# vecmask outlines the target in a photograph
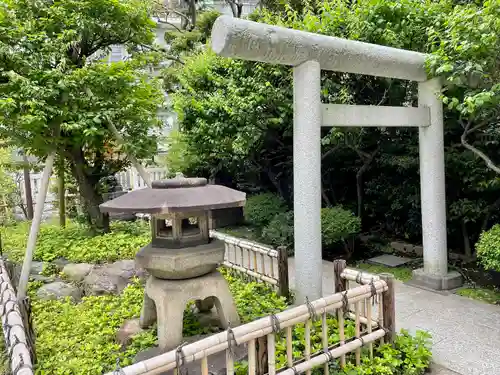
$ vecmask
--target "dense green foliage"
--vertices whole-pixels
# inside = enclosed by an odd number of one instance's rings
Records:
[[[348,253],[350,252],[349,242],[360,230],[360,219],[354,215],[351,211],[346,210],[339,206],[323,208],[321,212],[321,225],[322,245],[325,250],[330,249],[336,245],[341,244]],[[274,246],[286,246],[292,254],[294,238],[294,231],[293,210],[285,213],[279,213],[263,228],[261,238],[264,242]]]
[[[137,352],[153,346],[156,341],[156,329],[153,327],[133,337],[131,344],[124,349],[115,341],[116,332],[126,319],[137,318],[140,313],[143,295],[143,286],[137,281],[127,287],[120,296],[97,296],[85,297],[81,303],[73,304],[70,300],[62,301],[33,301],[34,324],[37,336],[37,353],[39,361],[36,370],[37,375],[53,374],[58,375],[90,375],[112,371],[118,358],[122,366],[129,365]],[[350,364],[342,374],[372,374],[369,369],[380,371],[374,373],[391,375],[404,374],[420,375],[429,364],[430,356],[428,336],[420,331],[414,338],[403,331],[397,336],[394,346],[389,345],[375,346],[376,357],[372,363],[365,356],[362,366],[355,369]],[[285,300],[274,293],[264,283],[248,282],[243,280],[233,272],[223,269],[222,272],[228,281],[242,322],[246,323],[270,314],[282,311],[287,308]],[[201,326],[189,305],[184,314],[184,335],[188,336],[213,332],[212,327]],[[303,356],[305,332],[304,324],[297,324],[293,331],[293,347],[294,359]],[[311,343],[314,351],[322,350],[321,319],[313,324]],[[286,347],[283,335],[278,338],[276,346],[276,356],[278,368],[286,364]],[[331,316],[327,319],[329,334],[329,343],[333,344],[339,340],[337,319]],[[345,338],[352,338],[355,334],[354,322],[347,320],[345,324]],[[244,362],[236,364],[237,374],[246,371],[247,364]],[[332,363],[332,373],[338,370]]]
[[[418,331],[414,337],[405,330],[401,330],[400,334],[397,335],[394,344],[374,345],[374,359],[370,360],[368,349],[364,348],[362,352],[362,362],[360,366],[355,366],[353,352],[347,355],[347,366],[341,370],[337,361],[333,361],[328,365],[331,375],[423,375],[429,366],[432,355],[430,348],[430,335],[423,331]],[[294,361],[304,357],[305,328],[304,324],[299,324],[294,327],[292,345]],[[313,353],[323,350],[322,342],[321,319],[313,323],[311,335],[311,349]],[[286,367],[286,341],[284,335],[280,335],[276,343],[276,368]],[[327,319],[329,346],[339,342],[338,320],[330,315]],[[344,325],[346,339],[354,338],[355,334],[354,321],[346,320]],[[248,373],[248,363],[244,361],[236,364],[236,375],[243,375]],[[311,372],[315,375],[323,374],[322,369],[316,368]]]
[[[288,250],[290,256],[293,252],[294,242],[294,224],[293,211],[289,211],[289,212],[277,214],[269,223],[266,227],[263,228],[261,237],[264,242],[273,246],[286,246]]]
[[[18,189],[12,174],[12,149],[10,148],[0,147],[0,207],[1,205],[0,214],[0,225],[6,225],[12,222],[13,219],[11,211],[19,200]]]
[[[323,246],[327,247],[335,244],[341,241],[345,241],[360,232],[360,218],[355,216],[351,211],[346,210],[339,206],[335,207],[326,207],[321,210],[321,224],[322,240]]]
[[[416,336],[412,336],[405,330],[401,330],[401,333],[397,336],[393,345],[384,344],[376,348],[373,361],[370,361],[368,357],[363,357],[361,366],[355,366],[351,363],[345,370],[338,374],[355,375],[423,375],[426,371],[432,358],[430,336],[427,332],[421,331],[417,331]]]
[[[433,56],[429,61],[429,74],[444,76],[446,84],[443,100],[445,104],[445,138],[449,245],[453,248],[469,251],[481,232],[500,220],[498,212],[500,180],[492,165],[500,159],[498,140],[498,68],[500,21],[498,0],[460,4],[451,0],[429,1],[412,0],[394,1],[381,0],[359,1],[336,0],[323,2],[310,2],[311,6],[293,5],[294,9],[279,1],[270,1],[273,12],[265,9],[251,17],[258,21],[329,35],[429,53]],[[175,166],[190,174],[214,177],[218,182],[252,191],[274,191],[288,202],[292,200],[292,86],[290,68],[218,57],[209,49],[196,48],[195,52],[184,56],[185,65],[178,64],[170,68],[166,86],[173,93],[173,105],[178,115],[180,130],[174,138],[171,158],[184,161]],[[336,128],[322,130],[322,197],[325,206],[341,205],[357,213],[362,220],[362,231],[372,231],[417,242],[421,237],[421,225],[419,183],[418,136],[415,129]],[[322,100],[326,103],[337,103],[375,105],[417,105],[417,84],[403,81],[322,71]],[[492,162],[487,165],[477,150],[482,151]]]
[[[83,262],[96,263],[126,259],[133,259],[138,250],[150,241],[150,230],[147,222],[113,222],[111,226],[112,232],[92,237],[88,227],[76,224],[70,223],[64,228],[51,224],[43,224],[41,227],[33,260],[49,262],[61,257],[73,262]],[[12,260],[19,261],[23,259],[30,226],[30,222],[23,222],[16,225],[0,228],[4,250]]]
[[[85,297],[79,304],[73,304],[70,300],[62,301],[45,301],[35,300],[32,305],[37,342],[38,365],[36,371],[37,375],[51,374],[56,375],[92,375],[105,373],[114,370],[116,359],[119,358],[121,366],[129,365],[138,351],[152,347],[157,340],[155,327],[134,336],[131,344],[124,351],[116,341],[116,333],[125,320],[139,317],[143,299],[143,287],[138,281],[127,287],[120,296],[95,296]],[[228,280],[242,321],[248,322],[271,313],[284,310],[287,306],[285,300],[278,296],[262,283],[246,282],[223,269],[223,273]],[[212,327],[201,326],[188,305],[184,317],[184,335],[189,336],[212,332]]]
[[[500,224],[497,224],[489,230],[482,233],[478,242],[476,245],[477,255],[479,260],[486,269],[491,270],[500,271]]]
[[[284,200],[278,195],[270,193],[265,193],[248,197],[244,209],[245,221],[257,227],[264,227],[271,222],[276,215],[281,213],[285,213],[288,209]]]
[[[0,123],[0,137],[9,139],[17,146],[43,159],[51,152],[58,152],[58,169],[67,168],[77,182],[89,220],[95,227],[107,231],[109,223],[106,216],[101,215],[98,206],[102,201],[99,189],[100,180],[126,167],[129,163],[123,152],[132,152],[138,157],[149,157],[156,149],[156,135],[160,122],[155,114],[164,101],[160,81],[147,75],[146,68],[158,61],[158,54],[149,52],[154,40],[155,23],[150,19],[149,2],[134,0],[101,0],[41,2],[32,0],[1,0],[0,5]],[[130,54],[129,59],[108,64],[105,60],[112,46],[121,44],[127,47]],[[112,123],[131,143],[125,147],[118,146],[114,136],[108,127]]]

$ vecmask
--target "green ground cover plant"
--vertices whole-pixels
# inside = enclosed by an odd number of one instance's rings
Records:
[[[354,267],[373,274],[389,273],[393,274],[396,279],[405,282],[411,280],[412,276],[412,269],[409,267],[388,267],[381,265],[377,265],[366,263],[361,262],[354,265]]]
[[[457,291],[457,294],[465,297],[477,300],[483,302],[491,304],[500,304],[500,291],[497,289],[492,289],[477,287],[466,287]]]
[[[131,364],[135,355],[140,351],[154,346],[157,339],[155,326],[133,337],[130,345],[123,349],[116,341],[116,333],[125,320],[139,317],[143,295],[143,287],[137,279],[119,295],[97,296],[84,297],[81,303],[75,304],[69,300],[61,301],[33,300],[33,316],[37,341],[36,349],[39,361],[36,370],[36,375],[89,375],[105,373],[114,370],[117,358],[122,367]],[[394,346],[384,345],[376,348],[376,358],[373,363],[364,359],[362,367],[356,368],[349,366],[337,374],[393,374],[418,375],[424,373],[412,369],[427,368],[430,358],[427,335],[419,333],[414,337],[403,331],[397,338]],[[224,269],[220,269],[228,282],[243,324],[267,315],[285,310],[288,307],[284,298],[278,296],[265,284],[248,281],[231,271]],[[189,305],[184,314],[184,336],[190,336],[215,332],[217,328],[204,326],[200,324]],[[294,327],[293,336],[293,349],[295,359],[303,355],[305,329],[303,323]],[[337,319],[333,316],[328,318],[329,336],[329,343],[333,344],[339,340]],[[313,326],[312,341],[313,350],[321,350],[321,321],[316,321]],[[281,366],[286,363],[286,345],[282,336],[277,341],[277,363]],[[354,336],[354,322],[346,321],[345,330],[347,338]],[[238,375],[245,371],[247,363],[243,361],[236,365]],[[37,285],[33,284],[29,292],[33,297]],[[387,372],[369,372],[371,369],[381,369]],[[332,363],[332,372],[335,367]]]
[[[65,228],[49,223],[44,223],[41,227],[33,260],[49,262],[61,257],[73,262],[81,262],[96,263],[109,262],[124,259],[133,259],[137,251],[143,246],[150,242],[150,228],[148,223],[143,221],[129,222],[116,221],[111,223],[111,232],[100,235],[92,235],[87,226],[69,222]],[[30,226],[30,222],[21,222],[15,225],[0,228],[3,243],[4,251],[11,260],[18,262],[23,259]]]
[[[155,326],[135,336],[130,345],[124,350],[116,341],[116,333],[125,320],[139,317],[143,299],[143,287],[138,280],[131,284],[119,295],[95,296],[84,297],[81,303],[75,304],[69,300],[61,301],[43,301],[34,299],[32,303],[33,317],[37,341],[36,349],[38,358],[36,375],[90,375],[101,374],[113,370],[118,358],[122,367],[132,364],[133,357],[140,351],[154,346],[157,339]],[[241,320],[245,323],[266,315],[286,309],[287,305],[284,298],[278,296],[263,283],[247,282],[226,270],[220,270],[228,280]],[[184,336],[213,333],[216,327],[201,326],[189,305],[184,314]],[[32,283],[29,295],[33,296],[36,289],[40,284]]]

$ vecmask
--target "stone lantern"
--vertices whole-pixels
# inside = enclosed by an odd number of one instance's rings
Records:
[[[216,268],[223,262],[225,248],[224,243],[209,237],[210,218],[212,210],[233,212],[245,205],[246,197],[244,193],[220,185],[209,185],[205,178],[187,178],[178,174],[176,178],[152,182],[152,188],[136,190],[100,205],[102,212],[117,213],[145,213],[151,215],[152,241],[136,254],[136,263],[150,273],[146,285],[140,323],[144,329],[157,321],[158,329],[159,349],[169,350],[181,344],[182,340],[183,313],[188,302],[193,299],[201,311],[211,310],[215,304],[223,329],[240,322],[227,282]]]

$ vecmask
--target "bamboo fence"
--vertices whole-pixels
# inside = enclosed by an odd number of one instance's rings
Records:
[[[257,281],[261,281],[269,284],[276,289],[279,295],[290,298],[289,286],[288,261],[287,249],[283,246],[276,249],[251,241],[242,239],[219,232],[220,231],[210,230],[210,237],[223,241],[225,244],[225,249],[224,266],[246,275],[252,279]]]
[[[186,365],[199,361],[202,375],[208,375],[208,364],[210,355],[226,351],[226,375],[234,375],[235,365],[232,354],[235,346],[245,345],[248,351],[248,375],[280,374],[293,375],[300,373],[310,374],[313,368],[322,366],[325,374],[329,374],[329,363],[337,360],[342,368],[351,359],[358,366],[361,362],[361,348],[368,348],[369,355],[373,357],[373,343],[392,340],[394,332],[394,287],[392,275],[382,275],[378,278],[372,277],[369,283],[349,289],[340,290],[336,293],[289,309],[225,331],[152,358],[120,369],[120,375],[152,375],[174,370],[177,375],[184,373]],[[292,342],[294,325],[304,324],[305,329],[302,358],[294,358]],[[311,343],[313,321],[321,318],[321,328],[322,350],[314,352]],[[286,340],[286,365],[280,369],[276,366],[276,339],[281,337]],[[332,314],[337,316],[339,341],[333,344],[329,343],[329,329],[326,318]],[[367,309],[367,315],[362,317],[362,304],[370,305],[374,300],[378,300],[380,315],[376,319],[377,325],[371,324],[375,320],[371,309]],[[349,311],[354,311],[353,321],[355,328],[354,337],[348,337],[345,326]],[[335,283],[345,282],[341,271],[335,279]],[[336,262],[336,268],[340,271],[345,264]],[[350,275],[350,270],[344,276]]]
[[[33,337],[31,330],[29,319],[29,302],[26,298],[22,301],[18,300],[3,259],[0,259],[0,314],[2,325],[4,339],[11,367],[11,371],[13,375],[33,375],[34,350]]]

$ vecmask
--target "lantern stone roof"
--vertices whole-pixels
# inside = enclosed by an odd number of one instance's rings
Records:
[[[246,199],[246,194],[242,192],[220,185],[210,185],[205,178],[186,178],[179,173],[175,178],[153,182],[152,187],[133,191],[104,203],[100,205],[101,212],[114,213],[134,213],[161,214],[177,212],[207,211],[217,209],[240,207],[244,206]]]

